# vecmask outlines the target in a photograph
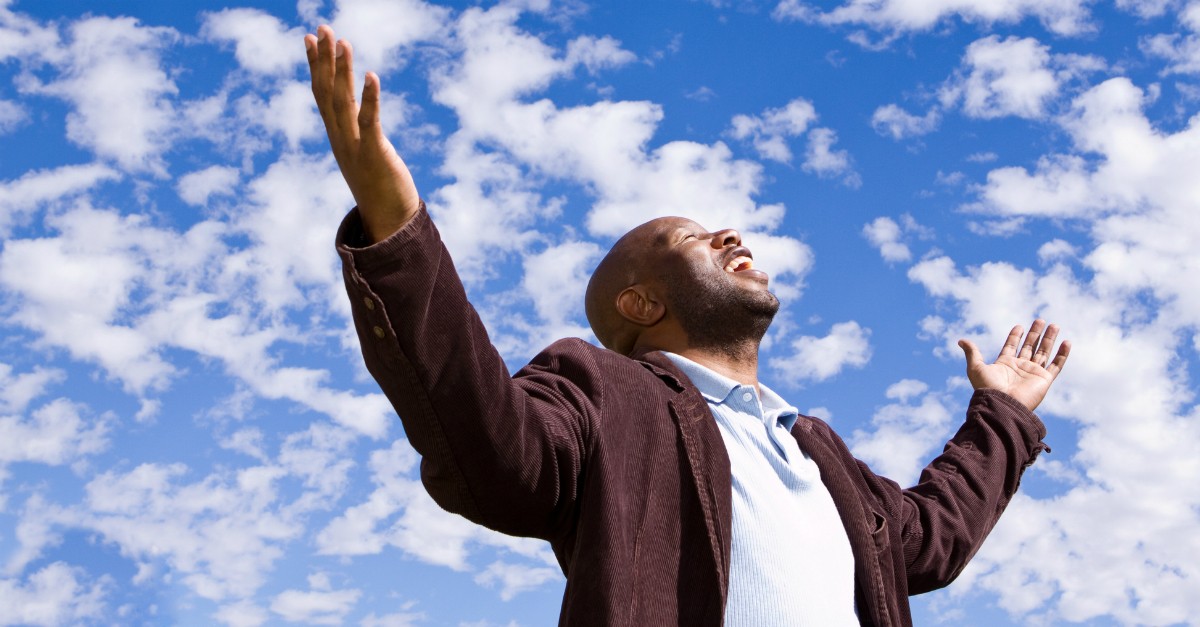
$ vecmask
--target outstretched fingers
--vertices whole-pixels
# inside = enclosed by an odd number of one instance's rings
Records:
[[[357,119],[360,138],[364,141],[373,144],[379,144],[383,142],[384,138],[379,116],[380,110],[380,98],[381,88],[378,76],[373,72],[368,72],[365,77],[361,103]]]
[[[1017,353],[1017,347],[1020,342],[1024,330],[1022,326],[1018,325],[1012,328],[1003,345],[999,354],[998,358],[1006,356],[1010,356],[1015,357]]]
[[[1071,345],[1070,340],[1064,340],[1059,347],[1055,356],[1051,362],[1045,366],[1046,371],[1053,377],[1057,377],[1065,365],[1070,353]]]
[[[1058,325],[1050,324],[1046,329],[1031,357],[1031,361],[1040,366],[1044,367],[1050,362],[1050,354],[1054,347],[1059,331]]]
[[[310,71],[312,92],[322,118],[328,130],[333,128],[333,112],[332,97],[335,67],[333,61],[335,52],[332,29],[325,25],[321,25],[317,30],[316,35],[305,35],[306,50]]]
[[[1017,356],[1018,359],[1023,359],[1032,360],[1033,356],[1041,338],[1046,326],[1045,320],[1040,319],[1036,319],[1032,324]]]
[[[337,126],[344,139],[357,140],[359,136],[358,124],[357,122],[359,110],[354,91],[353,62],[353,50],[349,42],[344,40],[338,40],[335,45],[335,70],[332,101]]]

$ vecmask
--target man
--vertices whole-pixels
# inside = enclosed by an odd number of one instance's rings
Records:
[[[736,230],[710,232],[686,218],[660,218],[636,228],[617,242],[593,275],[586,296],[587,316],[606,351],[576,339],[556,341],[511,379],[467,297],[405,165],[379,128],[379,77],[367,73],[360,106],[354,99],[351,47],[324,25],[305,38],[315,95],[337,162],[358,204],[339,228],[338,245],[366,364],[398,411],[411,444],[422,455],[421,480],[440,506],[501,532],[549,540],[567,578],[560,621],[572,625],[634,625],[911,624],[907,596],[949,584],[977,549],[1014,493],[1022,472],[1045,447],[1041,422],[1032,413],[1067,360],[1067,341],[1052,355],[1058,328],[1036,320],[1023,342],[1021,327],[1013,328],[996,363],[986,364],[974,344],[962,340],[974,393],[962,428],[912,489],[905,490],[854,460],[843,442],[820,420],[804,417],[757,380],[758,345],[779,305]]]

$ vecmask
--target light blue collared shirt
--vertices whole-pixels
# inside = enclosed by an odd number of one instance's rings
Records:
[[[789,431],[798,419],[798,410],[761,383],[761,399],[754,387],[740,384],[682,356],[665,352],[705,397],[719,428],[732,465],[732,545],[725,622],[726,627],[782,625],[859,625],[854,606],[854,559],[845,529],[815,463],[801,450]]]

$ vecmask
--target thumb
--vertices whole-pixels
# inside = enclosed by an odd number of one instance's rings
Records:
[[[959,339],[958,346],[963,350],[966,360],[968,369],[980,365],[984,365],[984,361],[981,352],[975,344],[969,340],[965,339]]]

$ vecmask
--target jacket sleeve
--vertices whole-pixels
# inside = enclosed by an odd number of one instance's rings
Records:
[[[900,492],[900,499],[890,499],[892,512],[901,522],[899,531],[910,594],[917,594],[946,586],[955,579],[981,546],[1018,488],[1022,474],[1047,447],[1041,442],[1046,428],[1033,413],[1007,394],[992,390],[977,390],[971,399],[966,420],[938,457],[923,470],[917,485]]]
[[[565,340],[552,345],[512,379],[464,290],[439,233],[423,207],[415,218],[388,239],[364,248],[352,248],[360,241],[361,225],[356,209],[349,214],[339,230],[337,243],[347,290],[366,366],[395,408],[412,445],[422,457],[421,476],[427,491],[442,508],[504,533],[545,538],[553,537],[573,512],[589,434],[601,399],[601,385],[594,362],[597,350],[581,340]]]

